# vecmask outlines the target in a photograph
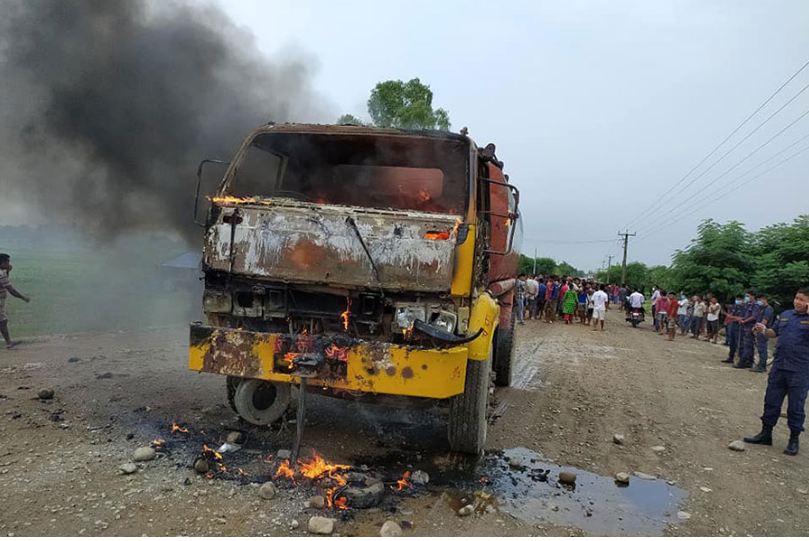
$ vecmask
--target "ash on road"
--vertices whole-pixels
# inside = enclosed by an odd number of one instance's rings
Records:
[[[445,423],[437,409],[400,410],[315,397],[311,402],[304,443],[331,461],[368,470],[385,481],[387,494],[376,508],[343,512],[309,508],[310,497],[324,493],[318,484],[278,481],[275,497],[262,498],[260,484],[273,477],[279,449],[288,449],[295,428],[288,425],[262,431],[240,424],[225,402],[224,378],[191,373],[186,369],[186,328],[48,337],[25,342],[16,350],[0,352],[0,483],[4,489],[0,535],[306,535],[310,516],[335,517],[335,532],[345,535],[377,535],[386,520],[399,524],[405,535],[564,535],[569,534],[800,535],[809,528],[809,453],[787,458],[781,452],[787,437],[786,427],[778,425],[775,446],[734,451],[727,444],[757,430],[766,377],[718,363],[727,353],[722,347],[684,338],[668,343],[645,327],[632,329],[611,312],[606,333],[582,327],[530,322],[519,328],[515,386],[496,392],[486,457],[476,463],[448,454],[444,441]],[[210,467],[217,473],[212,480],[192,468],[204,445],[219,447],[235,429],[247,438]],[[426,470],[431,479],[425,486],[394,490],[404,471]],[[147,446],[160,439],[155,459],[131,463],[135,448]],[[618,472],[630,474],[628,487],[612,482]],[[576,474],[576,485],[558,482],[561,473]],[[43,388],[55,391],[51,400],[37,397]],[[172,423],[189,430],[171,432]]]

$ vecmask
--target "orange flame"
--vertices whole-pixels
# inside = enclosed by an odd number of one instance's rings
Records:
[[[204,444],[203,445],[203,454],[204,454],[212,458],[216,461],[221,461],[223,457],[222,454]]]
[[[189,433],[189,429],[186,428],[179,425],[175,422],[172,422],[171,431],[173,433],[178,433],[176,432],[185,433]]]
[[[294,367],[294,363],[295,359],[300,356],[300,353],[293,352],[289,352],[284,355],[284,360],[287,364],[289,369],[291,369]]]
[[[310,460],[297,460],[297,472],[291,468],[288,460],[281,462],[276,470],[275,478],[285,478],[294,480],[297,474],[306,479],[317,480],[329,479],[336,485],[325,489],[325,498],[329,508],[347,509],[347,499],[343,497],[334,498],[337,489],[347,484],[347,478],[341,473],[351,468],[349,465],[329,463],[321,456],[315,452]]]
[[[397,486],[393,489],[398,492],[402,491],[412,486],[409,480],[411,476],[411,471],[405,471],[401,479],[397,480]]]
[[[290,467],[288,460],[284,460],[279,466],[276,471],[275,476],[276,478],[283,477],[290,479],[294,479],[295,473]]]
[[[405,340],[409,340],[412,338],[414,331],[414,325],[411,323],[408,327],[403,329],[403,336]]]
[[[165,440],[159,438],[157,439],[156,439],[151,442],[151,446],[156,449],[164,446],[165,444]]]
[[[449,240],[451,233],[450,231],[429,231],[424,234],[423,238],[426,240]]]
[[[429,202],[432,198],[430,194],[424,190],[422,189],[423,190],[419,190],[418,197],[419,201],[423,202],[424,203]]]
[[[342,321],[343,327],[345,331],[348,331],[351,312],[350,313],[351,303],[351,299],[347,297],[347,303],[346,310],[341,313],[340,317]]]
[[[209,198],[213,203],[223,205],[231,205],[249,203],[254,203],[258,202],[257,197],[238,197],[230,195],[223,196],[216,196]]]

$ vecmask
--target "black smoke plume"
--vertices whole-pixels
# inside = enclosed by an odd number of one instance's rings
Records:
[[[0,211],[10,205],[28,205],[48,219],[85,226],[106,237],[137,230],[173,230],[191,239],[195,231],[191,217],[196,164],[205,157],[227,158],[250,129],[268,121],[311,120],[328,117],[309,86],[309,71],[303,60],[276,62],[259,55],[252,35],[236,26],[216,7],[173,1],[148,2],[133,0],[0,0],[3,16],[0,25],[0,136],[4,150],[0,165]]]

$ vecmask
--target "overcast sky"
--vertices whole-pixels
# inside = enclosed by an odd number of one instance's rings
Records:
[[[219,4],[240,25],[250,29],[264,54],[304,56],[314,65],[314,85],[335,110],[368,118],[365,105],[370,90],[379,80],[419,78],[434,90],[434,105],[448,109],[454,132],[467,125],[477,144],[494,142],[512,180],[522,190],[525,233],[523,251],[563,259],[581,268],[596,269],[609,254],[621,257],[616,233],[676,183],[809,59],[809,1],[613,1],[443,2],[421,1],[268,2],[263,0],[227,0]],[[738,185],[792,154],[788,151],[739,179],[742,174],[809,133],[809,117],[804,118],[738,166],[730,168],[809,108],[808,90],[683,192],[678,192],[809,82],[808,67],[699,169],[669,194],[663,207],[631,223],[629,260],[668,264],[672,251],[689,243],[701,219],[740,220],[753,229],[809,212],[806,152],[744,186]],[[695,206],[723,194],[723,186],[736,186],[731,193],[697,211]]]

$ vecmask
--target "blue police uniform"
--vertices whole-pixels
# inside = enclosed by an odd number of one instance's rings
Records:
[[[764,412],[761,419],[764,426],[771,429],[778,422],[784,398],[788,398],[787,420],[790,431],[796,434],[803,431],[805,418],[805,403],[809,386],[809,312],[797,313],[792,309],[782,313],[773,323],[772,328],[777,337],[773,366],[769,374],[764,406]]]
[[[729,349],[728,359],[724,362],[733,363],[737,350],[739,346],[741,327],[740,322],[734,321],[726,324],[726,338]],[[733,305],[729,311],[729,315],[740,317],[744,308],[744,305]]]
[[[750,322],[740,325],[739,354],[740,360],[738,366],[746,368],[754,366],[754,339],[753,328],[759,316],[760,308],[754,301],[743,305],[740,311],[742,319],[748,319],[753,318]]]
[[[759,357],[758,368],[764,370],[766,367],[768,356],[768,340],[765,333],[754,334],[755,344]],[[772,307],[768,305],[766,306],[761,306],[757,316],[756,323],[764,323],[769,328],[773,326],[774,311]]]

